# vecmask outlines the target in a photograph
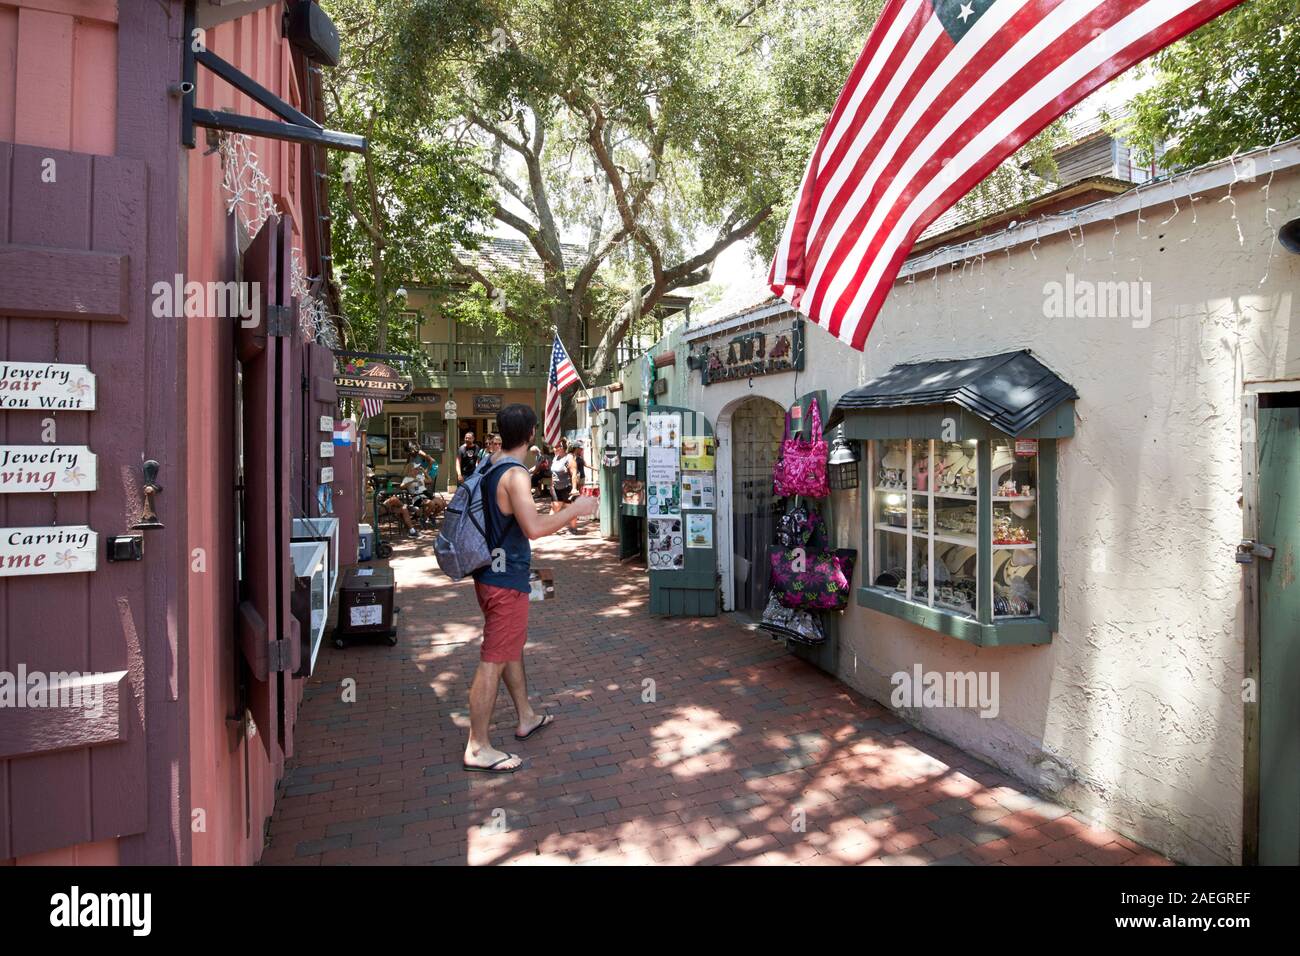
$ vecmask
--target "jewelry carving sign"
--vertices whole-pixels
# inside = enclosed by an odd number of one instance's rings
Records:
[[[804,367],[803,319],[794,319],[788,331],[754,331],[733,338],[725,345],[707,348],[699,364],[703,385],[788,371],[801,371]]]
[[[24,410],[87,411],[96,409],[96,378],[85,365],[0,361],[0,410]]]
[[[87,526],[70,525],[66,526],[11,528],[0,529],[0,577],[63,573],[79,573],[95,571],[97,563],[97,534]]]
[[[60,493],[94,491],[97,487],[97,456],[85,446],[35,445],[0,445],[0,493]]]

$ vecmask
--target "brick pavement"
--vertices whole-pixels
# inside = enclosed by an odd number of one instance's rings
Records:
[[[295,753],[282,786],[262,862],[269,864],[729,864],[1165,864],[1161,856],[1021,789],[1006,775],[907,724],[733,619],[663,620],[649,617],[644,572],[617,565],[616,548],[593,534],[535,542],[534,565],[556,569],[557,599],[533,605],[526,663],[535,700],[558,721],[526,743],[513,740],[514,711],[502,687],[493,742],[525,757],[524,770],[502,777],[465,773],[459,766],[468,724],[465,698],[477,659],[480,618],[470,582],[451,583],[435,569],[431,538],[398,544],[392,563],[399,585],[401,643],[325,648],[300,712]],[[343,702],[342,681],[356,681],[356,702]]]

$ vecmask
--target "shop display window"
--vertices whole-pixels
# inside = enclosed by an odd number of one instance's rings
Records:
[[[981,644],[1048,641],[1056,607],[1042,607],[1043,562],[1055,557],[1045,553],[1039,455],[1047,441],[1006,439],[952,441],[890,438],[868,441],[863,473],[870,490],[863,522],[869,561],[860,602]]]
[[[394,414],[388,416],[388,462],[400,465],[408,460],[408,443],[418,440],[420,415],[400,415]]]

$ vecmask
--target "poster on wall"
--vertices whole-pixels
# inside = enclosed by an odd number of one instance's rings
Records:
[[[647,460],[647,481],[651,484],[661,484],[676,483],[678,474],[678,458],[676,449],[659,447],[653,445],[648,449]]]
[[[710,472],[697,472],[683,471],[681,479],[681,490],[682,506],[687,509],[711,511],[715,509],[716,502],[714,473]]]
[[[647,523],[648,533],[647,560],[648,570],[681,570],[684,566],[684,547],[681,518],[648,518]]]
[[[657,447],[677,449],[680,445],[681,437],[681,415],[677,413],[651,413],[646,417],[647,427],[647,444],[652,448]]]
[[[637,479],[624,479],[622,483],[622,503],[626,505],[645,506],[645,484]]]
[[[713,544],[713,514],[704,514],[691,514],[686,517],[686,547],[696,549],[710,549]]]
[[[648,483],[647,513],[648,517],[675,517],[680,515],[681,504],[678,484],[675,479],[671,483],[665,484]]]
[[[688,436],[682,438],[681,449],[681,468],[685,471],[712,471],[715,466],[715,443],[713,437],[703,436]]]

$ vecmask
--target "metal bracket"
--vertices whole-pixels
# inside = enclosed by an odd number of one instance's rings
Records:
[[[267,306],[267,332],[268,336],[283,337],[291,336],[293,332],[292,311],[291,307],[279,305]]]
[[[1253,564],[1256,557],[1266,560],[1273,560],[1275,552],[1274,548],[1250,539],[1243,539],[1236,549],[1235,559],[1238,564]]]
[[[192,149],[195,145],[194,126],[201,126],[212,129],[358,152],[367,151],[367,143],[364,137],[326,129],[306,115],[220,57],[203,47],[195,28],[195,1],[188,0],[185,9],[181,88],[181,145]],[[195,106],[198,64],[204,67],[281,118],[282,122]]]
[[[268,653],[268,670],[272,673],[292,670],[290,642],[288,638],[270,642]]]

